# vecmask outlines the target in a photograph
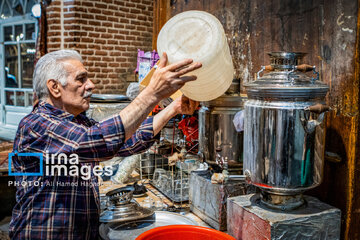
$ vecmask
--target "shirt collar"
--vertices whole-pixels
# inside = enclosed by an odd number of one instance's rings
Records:
[[[39,102],[34,105],[33,111],[43,113],[52,115],[62,119],[64,119],[72,121],[75,117],[74,115],[55,107],[52,105],[42,100],[39,101]]]

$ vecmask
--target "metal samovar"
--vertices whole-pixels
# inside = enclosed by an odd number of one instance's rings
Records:
[[[243,110],[244,98],[239,95],[239,85],[234,81],[229,90],[222,96],[214,100],[202,103],[202,107],[199,112],[199,153],[204,160],[215,168],[220,165],[220,168],[228,170],[231,174],[241,174],[242,169],[243,139],[243,132],[238,132],[235,127],[233,121],[234,117],[239,111]]]
[[[245,102],[244,145],[244,172],[249,182],[261,189],[261,202],[267,207],[285,210],[297,208],[304,203],[302,196],[303,192],[319,185],[322,180],[324,153],[324,136],[321,125],[325,112],[330,109],[325,103],[325,97],[329,89],[327,85],[319,81],[319,73],[315,71],[315,66],[306,65],[301,62],[306,53],[290,52],[274,52],[269,53],[271,64],[263,67],[258,73],[256,81],[244,84],[249,99]],[[260,72],[267,71],[264,75],[260,77]],[[309,76],[308,71],[312,71],[314,76]]]

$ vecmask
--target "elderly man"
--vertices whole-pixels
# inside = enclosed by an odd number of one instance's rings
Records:
[[[201,67],[201,63],[194,63],[189,59],[167,66],[167,57],[165,53],[148,86],[140,93],[136,99],[123,110],[114,116],[98,123],[86,117],[84,113],[89,107],[90,98],[92,91],[95,87],[82,63],[81,57],[75,50],[60,50],[55,52],[48,53],[39,60],[35,68],[33,80],[35,92],[39,99],[32,112],[20,121],[14,144],[14,152],[23,153],[41,153],[45,156],[64,154],[68,156],[76,154],[79,161],[77,165],[95,167],[98,162],[117,156],[126,156],[143,151],[150,147],[154,141],[154,137],[168,121],[177,114],[192,114],[198,103],[184,98],[176,100],[153,118],[146,118],[151,111],[161,99],[168,97],[183,86],[186,82],[195,80],[196,76],[182,76]],[[52,175],[30,176],[26,174],[16,177],[16,181],[31,183],[18,186],[17,193],[17,203],[13,211],[12,220],[10,224],[10,237],[14,239],[97,239],[99,223],[99,190],[97,184],[97,178],[93,173],[88,180],[78,176],[57,173]],[[31,156],[22,156],[20,154],[13,157],[13,165],[17,173],[39,173],[40,167],[39,158]]]

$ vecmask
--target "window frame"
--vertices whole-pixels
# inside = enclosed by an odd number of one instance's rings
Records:
[[[5,70],[5,45],[12,45],[16,44],[19,49],[19,44],[24,43],[34,43],[36,49],[37,43],[37,39],[39,31],[38,26],[38,20],[32,17],[30,13],[24,14],[26,15],[10,17],[6,19],[0,19],[0,37],[1,35],[0,57],[1,61],[0,66],[0,89],[1,87],[0,96],[0,124],[7,124],[7,119],[6,114],[11,111],[12,113],[17,112],[21,115],[25,113],[29,113],[32,109],[31,102],[29,106],[29,99],[28,95],[33,92],[33,88],[12,88],[6,87]],[[9,26],[13,26],[21,24],[23,27],[24,35],[27,33],[24,30],[26,30],[25,24],[29,23],[35,23],[35,35],[36,35],[34,40],[20,40],[19,42],[15,41],[9,41],[5,42],[4,27]],[[14,105],[6,105],[6,91],[13,91],[15,95],[17,91],[18,92],[24,92],[24,106],[16,106],[16,95],[15,98]],[[18,61],[20,75],[19,80],[18,86],[21,86],[22,80],[22,62]],[[20,52],[18,58],[21,54],[21,50]]]

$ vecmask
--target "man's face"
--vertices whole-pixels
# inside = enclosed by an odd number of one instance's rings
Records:
[[[63,62],[65,69],[68,73],[67,83],[66,86],[60,86],[61,100],[63,105],[63,109],[72,114],[76,116],[82,112],[89,109],[90,98],[92,91],[95,87],[95,86],[89,78],[88,80],[88,74],[82,63],[79,61],[74,59],[70,59]]]

